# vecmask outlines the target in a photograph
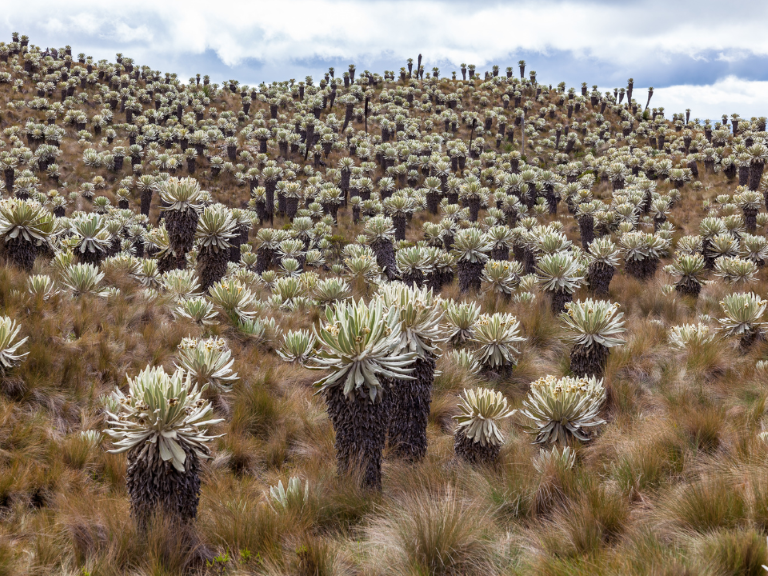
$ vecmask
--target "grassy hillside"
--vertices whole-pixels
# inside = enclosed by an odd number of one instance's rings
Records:
[[[0,46],[0,167],[5,173],[0,210],[0,314],[8,319],[0,328],[0,574],[199,574],[761,574],[768,531],[768,448],[764,440],[768,347],[763,336],[768,246],[761,174],[767,157],[765,118],[708,124],[646,106],[651,95],[568,88],[522,67],[454,79],[423,72],[350,73],[257,86],[179,79],[121,57],[113,63],[60,52],[46,56],[22,39]],[[213,377],[200,362],[192,381],[207,385],[198,407],[210,406],[209,458],[187,455],[184,475],[199,463],[200,496],[195,519],[183,524],[169,512],[141,520],[131,506],[129,459],[105,433],[130,402],[115,400],[146,367],[190,369],[190,351],[208,347],[220,362]],[[328,309],[348,319],[347,303],[362,301],[391,315],[387,331],[356,328],[357,343],[399,336],[409,302],[424,323],[404,338],[436,349],[418,357],[422,367],[436,357],[436,373],[416,380],[364,374],[361,391],[378,390],[377,403],[312,385],[334,371],[313,371],[323,354],[342,365],[327,342],[302,347],[297,331],[334,335],[344,324],[325,321]],[[549,441],[524,412],[545,377],[587,377],[577,381],[576,400],[592,395],[593,415],[582,406],[553,423],[596,424]],[[474,462],[455,420],[463,390],[497,390],[516,412],[494,421],[503,442],[490,441]],[[389,429],[378,490],[365,470],[337,470],[337,450],[370,448],[382,432],[379,415]],[[426,408],[426,454],[407,457],[391,438],[398,425],[417,427]],[[574,343],[564,308],[570,301],[610,326],[580,331],[597,339]],[[389,343],[380,361],[398,357],[412,369],[417,358]],[[302,484],[281,502],[269,490],[294,477]],[[152,478],[176,478],[170,453]],[[403,406],[426,391],[428,402],[403,413]],[[347,427],[339,441],[329,414]],[[593,303],[580,307],[588,298],[616,303],[619,309]],[[401,301],[386,300],[390,278]],[[345,400],[362,411],[343,416]],[[193,306],[211,313],[194,319]],[[193,200],[178,199],[185,185]]]

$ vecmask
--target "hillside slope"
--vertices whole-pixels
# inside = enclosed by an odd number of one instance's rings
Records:
[[[523,65],[450,79],[436,71],[360,72],[253,87],[198,78],[185,82],[122,57],[110,63],[63,51],[46,55],[22,37],[0,47],[0,167],[4,173],[0,219],[3,265],[0,269],[0,359],[0,574],[701,574],[760,574],[768,528],[768,459],[762,438],[768,374],[763,329],[768,251],[762,172],[768,153],[764,118],[703,125],[647,106],[646,96],[547,85]],[[126,483],[145,479],[104,434],[131,400],[115,400],[148,365],[169,373],[195,365],[198,384],[210,383],[197,407],[211,405],[210,459],[186,454],[186,472],[199,463],[200,496],[196,520],[179,526],[169,514],[140,524]],[[365,375],[351,381],[367,393],[376,388],[384,402],[345,412],[343,401],[367,406],[362,393],[347,401],[333,385],[318,395],[318,351],[341,365],[328,341],[302,347],[297,330],[336,335],[344,324],[320,320],[344,300],[405,314],[409,303],[429,320],[404,337],[421,355],[417,382]],[[594,411],[579,434],[567,432],[556,452],[523,411],[546,378],[579,375],[595,374]],[[464,389],[497,390],[518,412],[496,421],[503,443],[478,451],[455,426]],[[597,339],[573,343],[562,309],[590,298],[619,304],[602,309],[608,325],[581,331]],[[388,427],[390,443],[383,452],[380,491],[374,461],[362,473],[339,473],[336,459],[372,453]],[[424,431],[427,443],[409,452],[391,444],[398,427]],[[368,328],[356,327],[350,346],[403,328],[379,319]],[[293,476],[302,483],[282,504],[269,491]],[[153,482],[174,477],[170,451]],[[401,301],[386,300],[387,285],[398,278],[413,288],[391,287]],[[190,350],[213,355],[219,363],[209,372],[211,360],[193,361]],[[397,356],[391,341],[381,358]],[[579,308],[592,315],[599,303]]]

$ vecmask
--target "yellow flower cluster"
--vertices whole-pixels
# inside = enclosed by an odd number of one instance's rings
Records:
[[[339,334],[340,330],[337,324],[328,324],[325,326],[325,330],[335,337]]]
[[[508,262],[497,261],[495,260],[489,263],[489,267],[494,269],[495,270],[500,270],[498,269],[506,270],[504,271],[509,270],[510,266]]]
[[[570,393],[577,393],[584,394],[592,392],[593,383],[587,378],[581,378],[567,377],[558,378],[552,375],[548,375],[539,379],[531,384],[531,389],[537,389],[555,396],[559,396],[561,392]]]
[[[227,347],[226,341],[222,338],[213,337],[205,339],[199,339],[191,337],[184,337],[178,347],[179,350],[191,350],[201,346],[207,351],[221,351],[226,349]]]

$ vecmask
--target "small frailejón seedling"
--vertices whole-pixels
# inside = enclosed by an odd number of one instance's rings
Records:
[[[193,269],[178,269],[166,272],[160,279],[160,286],[165,294],[169,295],[173,303],[178,303],[201,296],[199,289],[199,282]]]
[[[473,464],[492,465],[497,461],[504,438],[499,427],[499,421],[512,415],[517,411],[508,407],[506,398],[499,392],[484,388],[479,389],[465,389],[459,401],[459,414],[453,417],[457,421],[457,426],[454,436],[454,450],[457,456]]]
[[[214,318],[219,314],[213,308],[213,303],[202,297],[193,297],[193,298],[182,300],[173,311],[174,317],[179,318],[185,318],[191,320],[202,327],[211,325],[215,322]]]
[[[728,284],[734,285],[747,284],[755,281],[755,276],[759,270],[757,264],[748,259],[744,259],[737,257],[721,257],[716,260],[715,265],[715,276],[722,278]]]
[[[687,296],[698,297],[702,287],[705,283],[703,278],[705,273],[705,258],[700,254],[678,253],[672,264],[666,266],[665,271],[672,276],[676,278],[675,289],[678,293]]]
[[[480,306],[475,302],[470,301],[457,303],[446,299],[445,304],[445,316],[448,323],[446,328],[448,335],[448,339],[454,347],[461,346],[472,340],[475,334],[475,327],[481,311]]]
[[[0,376],[5,377],[12,369],[20,364],[26,357],[29,352],[19,353],[18,350],[29,338],[25,337],[20,340],[16,340],[21,327],[16,321],[5,315],[0,318]]]
[[[273,505],[279,506],[281,510],[301,509],[307,501],[309,497],[309,481],[305,481],[303,491],[301,481],[299,477],[294,476],[289,479],[286,487],[284,487],[281,479],[276,486],[271,486],[269,492],[270,499]]]
[[[486,262],[483,272],[482,280],[485,284],[485,290],[493,293],[502,295],[506,300],[510,299],[513,293],[517,288],[519,284],[523,269],[521,263],[495,260],[490,260]]]
[[[281,359],[288,363],[304,365],[314,357],[317,340],[316,336],[307,330],[288,331],[283,338],[283,345],[276,351]]]
[[[200,489],[200,460],[210,457],[207,443],[216,437],[207,435],[207,428],[223,420],[212,418],[212,407],[202,396],[204,389],[192,384],[190,374],[180,370],[169,376],[162,368],[147,367],[134,378],[128,378],[128,395],[123,394],[119,389],[113,393],[119,404],[117,412],[107,412],[108,426],[106,433],[112,438],[114,446],[112,453],[128,452],[127,485],[131,500],[131,511],[141,526],[157,511],[162,511],[176,519],[185,522],[196,518]]]
[[[764,336],[766,322],[759,321],[766,309],[767,302],[755,294],[751,293],[736,293],[727,295],[719,302],[725,317],[718,320],[720,324],[720,331],[726,336],[740,336],[740,348],[746,352],[758,339]]]
[[[384,378],[411,379],[412,364],[417,354],[410,352],[394,353],[400,346],[401,323],[398,309],[394,306],[385,311],[384,304],[379,298],[368,304],[362,302],[338,303],[326,309],[325,321],[315,332],[321,348],[308,368],[330,370],[329,374],[314,384],[324,396],[336,436],[335,443],[339,472],[344,473],[352,469],[360,469],[364,486],[381,489],[381,455],[384,447],[389,418],[383,396],[386,392]]]
[[[561,451],[557,445],[553,445],[550,450],[540,449],[539,454],[534,458],[533,463],[534,467],[539,474],[544,474],[549,470],[556,468],[563,470],[569,470],[573,468],[576,460],[576,452],[569,446],[564,446]]]
[[[430,273],[430,267],[427,260],[427,254],[422,248],[415,246],[398,250],[396,254],[396,263],[399,275],[406,286],[420,288],[424,285],[424,278]]]
[[[28,288],[28,293],[34,298],[45,302],[59,292],[50,276],[44,275],[34,275],[29,277],[27,282]]]
[[[618,304],[605,301],[587,299],[583,301],[577,301],[566,304],[566,311],[559,316],[566,325],[567,334],[566,338],[574,342],[571,354],[570,366],[575,375],[579,377],[585,377],[589,376],[602,377],[610,348],[624,344],[624,340],[615,336],[625,332],[623,317]]]
[[[498,313],[490,315],[481,315],[475,325],[473,343],[476,347],[475,356],[486,371],[496,371],[502,374],[508,374],[517,363],[517,355],[519,351],[515,346],[526,339],[520,335],[520,322],[510,313]]]
[[[551,309],[554,314],[558,314],[565,309],[565,304],[571,301],[574,293],[583,283],[584,277],[582,266],[578,259],[569,251],[560,251],[542,256],[537,265],[537,276],[542,287],[551,297]]]
[[[215,305],[220,307],[229,320],[234,324],[251,319],[255,316],[256,312],[252,310],[255,298],[251,290],[234,278],[227,278],[216,283],[208,290],[210,301]]]
[[[99,271],[97,267],[91,264],[78,263],[69,265],[62,271],[60,279],[63,286],[70,291],[73,296],[78,297],[88,295],[101,296],[105,296],[106,292],[101,288],[100,284],[105,274]]]
[[[178,357],[179,363],[176,367],[187,371],[192,379],[194,385],[202,389],[207,384],[216,394],[230,392],[234,383],[239,380],[237,373],[233,373],[232,368],[234,361],[231,357],[231,353],[223,339],[213,337],[204,339],[184,338],[178,347]]]
[[[521,413],[530,419],[531,423],[527,428],[528,433],[537,435],[533,443],[567,445],[576,440],[584,442],[590,440],[589,430],[606,423],[598,416],[606,397],[606,393],[601,379],[546,376],[532,383],[528,396],[524,401]]]
[[[107,229],[107,221],[105,216],[95,213],[90,213],[79,216],[72,221],[72,230],[77,241],[74,251],[78,259],[81,264],[90,264],[97,267],[106,256],[110,241],[110,235]]]
[[[481,366],[477,360],[473,351],[466,349],[454,350],[450,352],[450,357],[454,363],[466,371],[470,374],[475,375],[479,374],[481,370]]]
[[[313,298],[317,302],[319,306],[327,306],[333,304],[334,302],[346,300],[349,296],[351,291],[349,285],[342,278],[330,278],[320,280],[314,287],[312,291]]]
[[[704,324],[699,323],[697,324],[685,324],[671,327],[668,332],[668,341],[671,346],[679,350],[697,348],[705,345],[713,341],[715,335],[710,330],[708,326]]]

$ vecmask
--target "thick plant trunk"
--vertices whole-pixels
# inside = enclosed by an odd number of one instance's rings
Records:
[[[609,286],[615,271],[614,267],[601,262],[594,262],[589,265],[588,272],[588,282],[595,295],[606,296],[609,292]]]
[[[536,259],[535,254],[532,249],[527,246],[523,247],[523,258],[522,262],[525,274],[532,274],[536,273]]]
[[[702,243],[702,255],[705,261],[705,268],[710,270],[714,269],[715,263],[717,256],[712,254],[711,249],[711,243],[710,239],[705,238]]]
[[[273,260],[275,253],[275,251],[270,248],[262,247],[257,250],[257,261],[255,265],[255,272],[260,275],[265,271],[268,270]]]
[[[762,162],[752,162],[750,166],[749,173],[749,189],[754,191],[758,190],[762,176],[765,164]]]
[[[385,402],[378,398],[376,402],[371,402],[367,396],[358,395],[352,400],[347,399],[341,386],[333,386],[325,392],[326,405],[336,436],[335,443],[338,471],[342,474],[358,469],[362,474],[363,487],[381,490],[381,466],[382,452],[385,444],[388,419]]]
[[[6,254],[9,261],[15,266],[28,273],[32,271],[34,263],[38,250],[34,244],[25,240],[18,236],[11,239],[4,245]]]
[[[426,192],[426,202],[428,211],[432,214],[437,214],[440,201],[440,195],[436,192]]]
[[[570,302],[574,299],[572,294],[562,290],[550,291],[551,299],[551,308],[552,312],[556,315],[561,312],[565,311],[565,305]]]
[[[207,250],[201,251],[198,258],[199,264],[199,275],[202,292],[206,293],[211,286],[222,279],[226,272],[227,268],[229,254],[229,250],[220,250],[216,252]]]
[[[435,366],[435,355],[429,354],[427,358],[415,360],[413,375],[416,380],[392,380],[387,398],[389,407],[388,443],[394,454],[402,458],[413,461],[419,461],[425,457],[427,449],[427,428]]]
[[[396,214],[392,216],[392,219],[395,231],[395,241],[406,240],[406,229],[407,219],[405,214]]]
[[[483,445],[467,438],[462,430],[457,430],[454,435],[454,451],[457,456],[471,464],[492,466],[497,463],[500,451],[500,446],[496,446],[489,444]]]
[[[557,208],[559,201],[559,199],[553,192],[547,191],[544,196],[548,206],[548,210],[549,214],[557,214]]]
[[[285,200],[285,208],[286,214],[291,221],[294,219],[298,209],[299,199],[295,197],[286,197]]]
[[[232,238],[229,241],[231,245],[229,252],[228,258],[228,262],[239,263],[241,259],[241,245],[246,244],[248,241],[249,227],[240,225],[237,229],[237,234]]]
[[[434,270],[425,277],[424,282],[427,288],[432,289],[435,294],[439,294],[441,290],[442,286],[441,280],[442,278],[441,274],[438,271]]]
[[[256,213],[260,223],[262,224],[266,222],[268,215],[266,209],[266,202],[255,202]]]
[[[197,455],[187,447],[182,445],[186,456],[184,473],[177,471],[170,462],[163,462],[155,449],[155,445],[146,444],[129,451],[126,481],[131,503],[131,512],[140,527],[144,527],[146,523],[156,511],[161,511],[182,522],[190,522],[196,517],[200,494],[199,463]]]
[[[424,277],[423,273],[419,270],[416,270],[407,272],[402,275],[402,280],[408,287],[412,287],[421,288],[424,282]]]
[[[691,278],[683,278],[676,284],[675,288],[678,293],[685,296],[691,296],[695,298],[698,298],[702,287],[701,283]]]
[[[185,256],[192,248],[194,244],[194,238],[199,217],[197,211],[193,209],[183,211],[173,210],[169,210],[165,212],[165,223],[169,237],[171,250],[174,252],[179,262],[185,263]]]
[[[439,272],[439,278],[440,287],[446,286],[452,284],[454,277],[454,273],[451,267]]]
[[[397,270],[393,243],[388,239],[376,239],[371,243],[371,247],[376,255],[378,265],[380,266],[386,275],[389,281],[394,281],[397,277]]]
[[[457,265],[459,277],[459,285],[460,293],[466,293],[471,290],[469,289],[480,290],[481,286],[481,276],[484,268],[484,264],[480,262],[472,262],[460,261]]]
[[[468,201],[469,210],[470,214],[470,218],[469,218],[471,222],[476,222],[478,219],[479,210],[480,206],[480,198],[470,198]]]
[[[177,264],[177,260],[171,251],[167,250],[162,256],[158,258],[158,271],[161,275],[171,270],[175,269]]]
[[[141,194],[141,214],[148,216],[150,211],[152,196],[153,193],[151,189],[146,189]]]
[[[89,249],[84,252],[80,252],[79,249],[76,252],[77,257],[79,262],[85,264],[91,264],[99,268],[101,262],[105,256],[105,252],[102,250],[96,250],[92,252]]]
[[[579,377],[588,377],[593,376],[600,379],[603,375],[606,362],[608,357],[609,349],[605,346],[598,343],[593,343],[590,347],[583,344],[576,344],[572,349],[570,357],[570,367],[572,372]]]
[[[743,334],[739,342],[740,348],[745,354],[753,346],[755,342],[762,338],[761,333],[755,329],[751,331]]]
[[[749,184],[750,166],[745,164],[738,167],[738,172],[739,186],[745,186]]]
[[[588,250],[589,246],[594,239],[594,217],[590,214],[583,214],[578,218],[582,247],[584,250]]]
[[[756,221],[756,217],[759,210],[750,208],[749,209],[745,208],[743,211],[745,223],[746,230],[751,234],[755,234],[757,224]]]
[[[659,258],[647,258],[642,261],[642,265],[644,277],[644,279],[649,279],[655,276],[659,263]]]
[[[276,180],[265,180],[266,204],[266,215],[269,216],[271,222],[273,221],[274,213],[274,194],[276,186]]]
[[[492,260],[503,261],[509,261],[509,247],[505,245],[501,245],[492,249],[490,256]]]
[[[6,188],[9,194],[13,192],[15,177],[15,168],[5,168],[4,171],[4,176]]]
[[[648,280],[655,275],[659,262],[658,258],[646,258],[642,260],[628,260],[625,264],[625,269],[628,274],[642,281]]]

